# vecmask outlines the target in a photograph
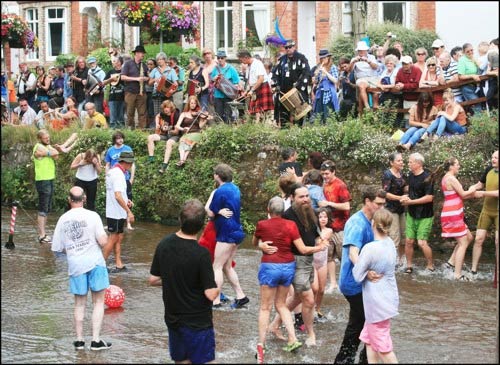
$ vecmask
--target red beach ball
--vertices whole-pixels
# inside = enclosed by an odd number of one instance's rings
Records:
[[[110,285],[105,291],[105,297],[104,301],[107,306],[111,308],[116,308],[121,307],[125,299],[125,295],[123,290],[119,287],[115,285]]]

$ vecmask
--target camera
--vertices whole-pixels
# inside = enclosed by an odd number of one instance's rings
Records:
[[[389,38],[396,39],[396,35],[391,33],[392,32],[388,32],[386,36],[388,37],[386,38]]]

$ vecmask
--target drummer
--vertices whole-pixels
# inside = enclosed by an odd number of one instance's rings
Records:
[[[250,98],[248,111],[250,115],[255,115],[256,122],[259,122],[262,115],[264,120],[271,120],[270,111],[274,110],[273,95],[269,83],[268,76],[262,61],[251,56],[250,51],[243,49],[238,51],[238,57],[241,63],[248,65],[245,76],[247,80],[247,90],[245,90],[243,96]]]
[[[278,95],[274,116],[276,121],[279,126],[286,126],[288,123],[293,124],[293,116],[279,100],[279,96],[282,96],[295,87],[299,92],[305,102],[309,104],[308,86],[310,82],[310,67],[307,58],[296,50],[295,40],[289,39],[284,46],[286,53],[279,58],[276,66],[274,69],[272,78],[276,86],[276,91]],[[297,121],[299,125],[302,125],[305,117]]]

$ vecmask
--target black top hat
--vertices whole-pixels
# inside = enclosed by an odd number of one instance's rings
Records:
[[[133,51],[132,51],[133,53],[138,52],[146,53],[146,51],[144,47],[145,46],[139,45],[138,46],[137,45]]]
[[[320,49],[319,54],[319,58],[321,59],[329,56],[333,56],[332,55],[328,50],[329,49]]]

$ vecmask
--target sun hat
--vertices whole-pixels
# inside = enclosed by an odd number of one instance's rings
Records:
[[[365,41],[359,41],[357,44],[356,51],[367,50],[369,50],[369,48]]]
[[[217,57],[227,57],[226,51],[222,49],[220,50],[218,50],[216,56]]]
[[[411,64],[413,63],[413,61],[412,57],[407,55],[408,56],[402,56],[400,61],[402,62],[400,63]]]
[[[320,49],[319,54],[319,59],[320,59],[327,57],[332,56],[332,54],[327,50],[329,49]]]
[[[133,163],[135,160],[134,156],[135,157],[133,152],[125,151],[123,152],[121,152],[119,156],[119,162],[124,161],[122,162]]]
[[[436,39],[432,44],[431,48],[437,48],[444,47],[444,42],[440,39]]]
[[[87,63],[92,63],[97,62],[97,61],[96,57],[92,56],[91,56],[87,58]]]

